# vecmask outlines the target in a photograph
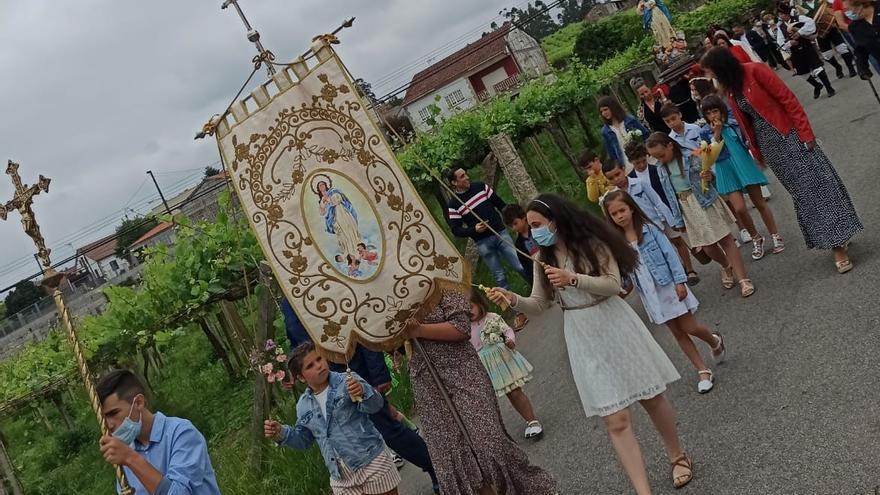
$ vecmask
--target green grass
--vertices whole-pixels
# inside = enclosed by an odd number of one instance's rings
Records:
[[[540,43],[546,55],[549,64],[556,67],[562,66],[569,59],[573,56],[575,43],[578,36],[584,30],[585,24],[582,22],[575,22],[564,27],[552,34],[542,39]]]

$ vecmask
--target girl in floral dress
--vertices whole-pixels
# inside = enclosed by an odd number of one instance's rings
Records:
[[[481,293],[474,291],[471,296],[471,343],[476,350],[490,378],[497,397],[507,396],[512,405],[527,423],[524,437],[528,439],[539,438],[543,433],[543,427],[536,417],[531,402],[521,387],[532,378],[533,367],[515,348],[515,333],[498,314],[488,312],[488,305]]]

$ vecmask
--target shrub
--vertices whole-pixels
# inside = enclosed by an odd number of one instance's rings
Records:
[[[634,11],[630,10],[613,16],[593,24],[587,24],[577,37],[574,47],[574,54],[579,57],[581,61],[591,66],[596,66],[609,59],[645,38],[646,34],[642,26],[642,19]]]

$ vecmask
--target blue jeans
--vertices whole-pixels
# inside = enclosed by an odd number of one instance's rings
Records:
[[[502,262],[503,257],[509,266],[522,276],[524,280],[529,281],[533,278],[531,274],[525,274],[522,266],[519,260],[510,235],[506,231],[502,233],[500,238],[494,235],[475,241],[480,257],[486,264],[493,275],[499,287],[510,289]]]

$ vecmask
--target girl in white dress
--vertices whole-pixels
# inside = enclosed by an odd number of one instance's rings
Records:
[[[619,459],[638,494],[649,495],[651,491],[645,466],[631,422],[629,407],[637,401],[644,407],[662,438],[672,469],[673,486],[682,487],[694,478],[691,462],[680,445],[674,410],[663,394],[667,384],[679,379],[677,371],[633,309],[619,297],[622,275],[627,276],[637,268],[637,255],[619,232],[568,200],[554,194],[542,194],[528,204],[527,217],[533,238],[541,246],[535,266],[531,297],[521,297],[505,289],[493,287],[487,295],[497,304],[508,302],[517,310],[532,315],[545,311],[556,298],[564,311],[564,333],[574,379],[586,416],[602,416]]]
[[[687,286],[687,276],[675,249],[667,237],[646,216],[627,192],[619,190],[608,193],[604,199],[603,207],[607,220],[615,226],[638,253],[639,263],[630,278],[638,293],[650,320],[656,324],[665,324],[673,334],[679,346],[697,370],[700,380],[697,387],[699,393],[708,393],[714,386],[714,374],[707,366],[690,337],[697,337],[709,345],[717,363],[722,362],[725,350],[723,338],[719,333],[711,334],[707,327],[698,321],[693,314],[699,303]]]

